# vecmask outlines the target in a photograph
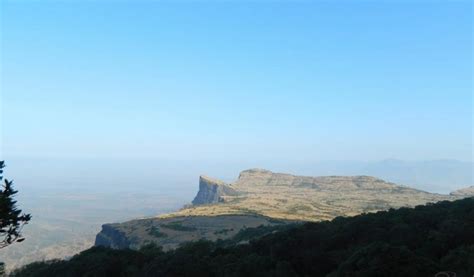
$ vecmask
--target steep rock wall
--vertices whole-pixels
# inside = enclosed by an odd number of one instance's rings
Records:
[[[238,193],[229,185],[219,180],[214,179],[204,176],[200,176],[199,185],[199,190],[196,196],[192,202],[193,205],[211,204],[214,203],[222,202],[224,196],[232,196]]]
[[[124,249],[129,248],[130,242],[127,237],[126,234],[119,230],[112,224],[104,224],[101,231],[96,235],[95,246],[103,246],[112,248],[117,249]]]

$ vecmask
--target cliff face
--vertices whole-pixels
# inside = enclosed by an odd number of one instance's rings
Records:
[[[174,249],[183,243],[202,239],[214,241],[221,239],[226,239],[234,237],[240,231],[247,228],[254,228],[260,226],[275,226],[288,223],[287,221],[279,221],[267,217],[256,215],[220,215],[215,217],[203,216],[194,216],[163,218],[151,218],[128,221],[120,224],[105,224],[96,238],[95,246],[104,246],[119,249],[129,248],[136,249],[147,243],[153,242],[163,247],[164,250]]]
[[[128,239],[126,234],[118,229],[116,224],[104,224],[100,233],[97,234],[95,242],[95,246],[103,246],[112,248],[117,249],[124,249],[130,247],[130,243]]]
[[[194,205],[209,204],[223,202],[226,195],[227,196],[234,196],[238,193],[230,186],[219,180],[210,178],[205,176],[200,176],[199,185],[199,190],[196,196],[192,202]]]

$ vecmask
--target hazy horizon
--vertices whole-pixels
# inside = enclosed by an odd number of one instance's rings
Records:
[[[41,158],[31,159],[17,158],[7,160],[6,177],[12,177],[20,187],[28,190],[35,189],[86,192],[110,193],[119,192],[160,192],[165,195],[178,197],[189,202],[194,196],[198,188],[198,176],[205,175],[217,178],[230,183],[236,180],[242,170],[257,168],[267,169],[275,172],[306,176],[355,175],[368,175],[380,178],[385,180],[431,192],[446,194],[457,189],[474,185],[473,176],[474,162],[451,160],[411,161],[392,159],[377,161],[297,161],[276,160],[270,162],[254,161],[243,161],[222,162],[209,160],[189,161],[149,159],[97,159],[79,158],[73,159],[51,158],[45,159]]]

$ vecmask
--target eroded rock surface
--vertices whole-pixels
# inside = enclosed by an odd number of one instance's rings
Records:
[[[223,182],[222,181],[205,176],[200,176],[199,185],[199,190],[196,196],[192,202],[194,205],[209,204],[215,203],[222,202],[226,196],[233,196],[238,195],[236,191],[228,185]]]

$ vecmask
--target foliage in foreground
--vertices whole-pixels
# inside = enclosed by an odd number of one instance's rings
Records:
[[[28,223],[31,219],[31,215],[22,213],[22,211],[16,207],[16,202],[14,197],[17,191],[13,189],[13,182],[6,179],[3,188],[0,189],[0,248],[6,247],[14,242],[20,242],[25,239],[21,236],[21,230],[24,224]],[[3,179],[3,169],[5,165],[4,161],[0,161],[0,184]]]
[[[187,244],[173,251],[165,252],[153,245],[146,246],[139,250],[116,250],[99,247],[95,247],[78,254],[68,261],[52,261],[33,263],[13,272],[13,276],[189,276],[432,276],[441,271],[456,272],[458,277],[474,275],[474,198],[461,200],[420,206],[413,209],[405,208],[347,218],[337,218],[330,222],[308,223],[264,235],[245,244],[239,243],[201,241]]]

